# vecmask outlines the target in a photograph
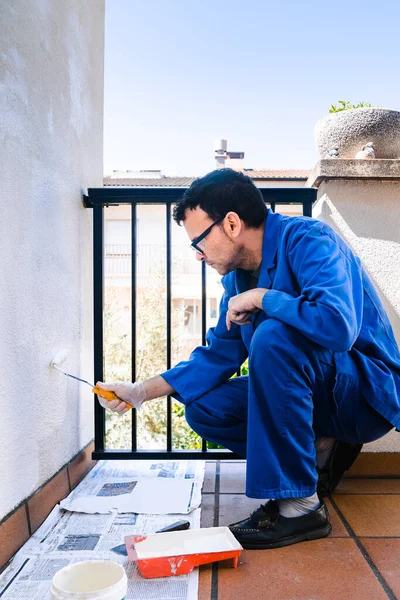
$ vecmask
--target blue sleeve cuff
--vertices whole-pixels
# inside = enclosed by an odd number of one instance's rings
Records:
[[[262,302],[262,306],[263,310],[268,317],[278,317],[279,314],[288,301],[293,301],[293,297],[286,293],[278,290],[271,289],[266,292],[263,297]]]
[[[187,373],[186,369],[182,368],[185,363],[187,365],[188,361],[183,361],[174,367],[160,374],[163,379],[177,392],[172,394],[173,397],[185,405],[194,400],[198,394],[192,392],[197,388],[191,384],[191,372]]]
[[[173,398],[184,404],[185,404],[185,402],[181,395],[176,388],[179,387],[173,382],[174,378],[172,373],[173,369],[170,369],[160,374],[161,377],[172,387],[173,387],[174,391],[171,395]]]

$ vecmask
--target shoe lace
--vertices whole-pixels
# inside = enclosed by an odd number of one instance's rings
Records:
[[[252,512],[250,516],[251,520],[256,524],[258,524],[267,520],[275,521],[279,514],[279,510],[278,506],[275,501],[270,500],[265,504],[261,504],[258,509]]]

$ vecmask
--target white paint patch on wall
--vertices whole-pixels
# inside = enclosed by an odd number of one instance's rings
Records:
[[[2,59],[0,77],[0,134],[3,141],[0,150],[0,178],[2,182],[2,213],[0,223],[0,251],[2,258],[2,283],[0,295],[0,358],[2,378],[0,389],[0,457],[0,519],[52,475],[93,437],[93,396],[89,389],[49,368],[50,361],[61,347],[70,349],[67,369],[90,380],[93,376],[92,331],[92,211],[83,209],[82,194],[86,187],[102,186],[104,0],[72,0],[67,3],[38,0],[30,11],[25,0],[2,0],[0,19],[0,55]]]

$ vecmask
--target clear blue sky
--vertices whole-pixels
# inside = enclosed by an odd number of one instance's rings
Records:
[[[355,103],[363,99],[379,106],[400,110],[400,58],[399,39],[400,5],[398,1],[381,2],[363,1],[346,2],[245,0],[106,0],[104,157],[106,174],[113,169],[161,169],[166,175],[199,175],[214,169],[214,139],[228,139],[228,150],[245,151],[245,166],[255,168],[312,168],[317,160],[313,137],[313,126],[339,98]]]

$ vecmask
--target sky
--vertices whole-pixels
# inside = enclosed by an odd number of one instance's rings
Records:
[[[106,0],[105,38],[104,159],[105,175],[114,170],[160,169],[166,176],[200,176],[215,168],[214,141],[219,138],[228,140],[228,150],[245,152],[244,167],[249,168],[282,169],[311,169],[319,159],[313,136],[314,124],[329,112],[330,105],[341,99],[356,103],[366,100],[376,106],[400,110],[400,51],[399,41],[400,3],[396,1],[380,1],[324,2],[320,0],[275,1],[263,0]]]

